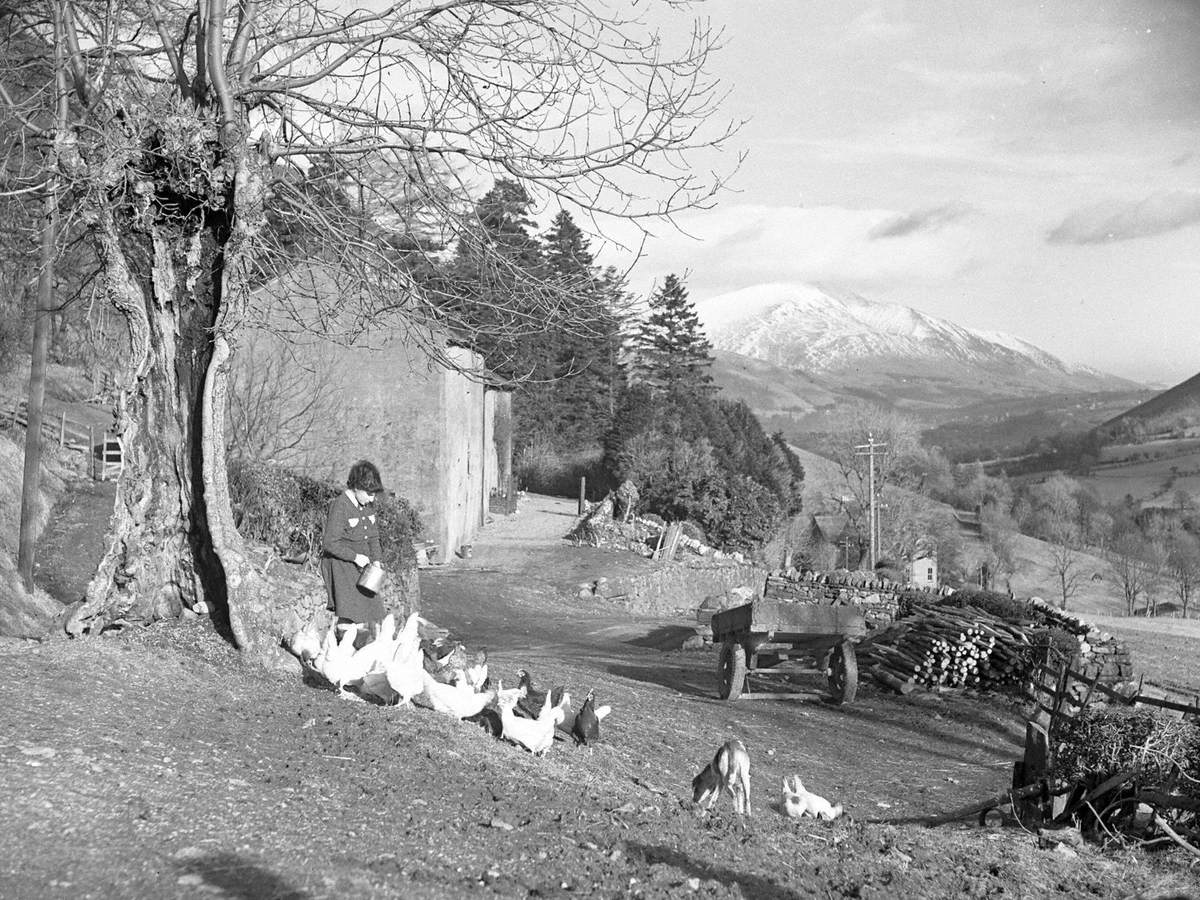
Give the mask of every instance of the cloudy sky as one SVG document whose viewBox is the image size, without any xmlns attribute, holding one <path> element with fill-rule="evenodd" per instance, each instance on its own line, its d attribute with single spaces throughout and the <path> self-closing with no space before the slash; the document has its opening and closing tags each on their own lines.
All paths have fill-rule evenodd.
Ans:
<svg viewBox="0 0 1200 900">
<path fill-rule="evenodd" d="M 666 272 L 686 272 L 694 300 L 765 282 L 807 282 L 853 289 L 869 299 L 902 303 L 972 328 L 1010 332 L 1067 359 L 1145 382 L 1173 384 L 1200 371 L 1200 4 L 1189 0 L 930 0 L 922 2 L 859 0 L 708 0 L 695 8 L 726 33 L 714 70 L 730 88 L 725 114 L 748 120 L 732 146 L 749 154 L 717 208 L 685 216 L 680 222 L 692 237 L 664 232 L 650 242 L 631 276 L 631 288 L 645 294 Z"/>
</svg>

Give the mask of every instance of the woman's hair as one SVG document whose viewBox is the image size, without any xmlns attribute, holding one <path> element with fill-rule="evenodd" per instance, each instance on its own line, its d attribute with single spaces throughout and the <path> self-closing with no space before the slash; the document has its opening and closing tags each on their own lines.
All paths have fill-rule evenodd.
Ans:
<svg viewBox="0 0 1200 900">
<path fill-rule="evenodd" d="M 363 490 L 369 493 L 380 493 L 383 489 L 380 473 L 374 464 L 366 460 L 360 460 L 351 467 L 347 482 L 348 489 L 356 490 Z"/>
</svg>

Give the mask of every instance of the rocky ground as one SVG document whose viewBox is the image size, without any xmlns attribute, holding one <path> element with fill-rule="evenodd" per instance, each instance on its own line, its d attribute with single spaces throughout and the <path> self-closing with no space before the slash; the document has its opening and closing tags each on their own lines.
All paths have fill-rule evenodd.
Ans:
<svg viewBox="0 0 1200 900">
<path fill-rule="evenodd" d="M 817 678 L 800 675 L 797 701 L 724 703 L 713 698 L 714 653 L 660 650 L 680 624 L 594 604 L 582 609 L 571 588 L 620 564 L 619 555 L 568 546 L 559 539 L 572 522 L 571 503 L 530 497 L 516 516 L 493 523 L 475 543 L 472 559 L 421 572 L 424 612 L 471 646 L 488 646 L 493 676 L 509 681 L 524 666 L 541 686 L 564 683 L 578 699 L 590 688 L 614 709 L 595 748 L 557 744 L 544 759 L 425 710 L 386 708 L 345 700 L 319 685 L 245 666 L 202 619 L 75 641 L 0 642 L 0 785 L 5 838 L 0 844 L 0 897 L 228 897 L 259 898 L 529 896 L 676 897 L 1191 897 L 1197 874 L 1175 850 L 1150 853 L 1130 847 L 1041 849 L 1036 836 L 1018 827 L 920 826 L 912 820 L 965 805 L 1006 788 L 1022 730 L 1019 709 L 997 698 L 889 696 L 864 683 L 856 703 L 840 708 L 822 700 Z M 690 779 L 724 739 L 741 737 L 751 752 L 754 816 L 739 822 L 724 803 L 705 819 L 690 804 Z M 795 772 L 809 788 L 845 803 L 848 815 L 832 824 L 788 820 L 777 809 L 780 780 Z"/>
</svg>

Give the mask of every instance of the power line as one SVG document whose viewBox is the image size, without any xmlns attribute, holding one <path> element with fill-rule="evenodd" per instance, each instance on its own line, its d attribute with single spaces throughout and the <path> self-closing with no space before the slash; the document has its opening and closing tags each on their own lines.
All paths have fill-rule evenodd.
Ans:
<svg viewBox="0 0 1200 900">
<path fill-rule="evenodd" d="M 875 483 L 875 460 L 877 455 L 881 457 L 885 454 L 887 443 L 875 443 L 872 432 L 868 432 L 868 443 L 854 446 L 856 456 L 867 456 L 869 461 L 869 567 L 872 572 L 876 565 L 879 540 L 879 524 Z"/>
</svg>

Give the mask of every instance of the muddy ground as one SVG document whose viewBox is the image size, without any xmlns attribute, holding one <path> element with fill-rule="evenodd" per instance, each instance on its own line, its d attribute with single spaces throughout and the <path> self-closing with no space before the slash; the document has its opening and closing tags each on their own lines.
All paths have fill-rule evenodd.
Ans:
<svg viewBox="0 0 1200 900">
<path fill-rule="evenodd" d="M 493 675 L 509 680 L 524 666 L 541 686 L 565 683 L 577 699 L 590 688 L 613 709 L 598 747 L 557 744 L 544 760 L 427 710 L 386 708 L 340 699 L 322 686 L 244 666 L 201 619 L 76 641 L 0 642 L 0 818 L 0 897 L 14 897 L 611 897 L 1188 897 L 1198 876 L 1179 852 L 1085 846 L 1074 853 L 1040 849 L 1035 836 L 1016 826 L 988 830 L 973 824 L 926 828 L 910 820 L 967 804 L 1006 788 L 1022 729 L 1019 707 L 1002 699 L 957 696 L 896 698 L 864 684 L 855 704 L 839 708 L 824 701 L 816 676 L 799 676 L 800 700 L 724 703 L 713 698 L 713 651 L 667 652 L 658 648 L 679 624 L 569 600 L 572 584 L 621 564 L 618 555 L 565 546 L 557 537 L 571 517 L 569 504 L 535 498 L 481 535 L 471 561 L 421 572 L 424 612 L 470 645 L 489 647 Z M 723 740 L 740 736 L 751 752 L 754 816 L 738 822 L 724 803 L 707 819 L 690 805 L 690 778 Z M 792 822 L 777 810 L 780 779 L 795 772 L 811 790 L 844 802 L 849 815 L 833 823 Z"/>
</svg>

